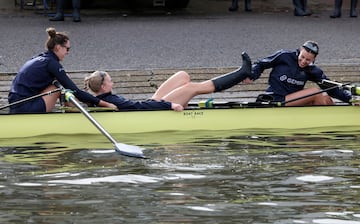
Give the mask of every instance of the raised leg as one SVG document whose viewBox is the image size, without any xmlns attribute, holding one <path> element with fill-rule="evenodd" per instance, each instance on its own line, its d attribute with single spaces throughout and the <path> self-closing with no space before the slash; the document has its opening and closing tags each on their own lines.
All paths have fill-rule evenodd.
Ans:
<svg viewBox="0 0 360 224">
<path fill-rule="evenodd" d="M 191 82 L 189 77 L 187 81 L 183 76 L 187 76 L 187 73 L 182 72 L 176 76 L 176 74 L 165 82 L 154 95 L 152 99 L 158 100 L 161 95 L 161 99 L 164 100 L 180 104 L 186 107 L 189 101 L 194 97 L 201 94 L 206 94 L 227 89 L 237 84 L 245 79 L 251 75 L 251 61 L 249 56 L 245 53 L 242 53 L 243 62 L 242 66 L 238 69 L 232 72 L 216 77 L 212 79 L 197 83 Z M 183 85 L 179 84 L 175 84 L 177 79 L 180 79 Z M 173 88 L 171 92 L 170 90 Z M 167 94 L 163 96 L 163 94 Z"/>
<path fill-rule="evenodd" d="M 176 89 L 189 83 L 191 82 L 190 77 L 188 73 L 183 71 L 179 71 L 173 75 L 160 85 L 160 86 L 156 91 L 152 97 L 152 99 L 156 100 L 160 100 L 165 96 L 167 95 L 175 89 Z"/>
<path fill-rule="evenodd" d="M 235 85 L 239 83 L 245 79 L 251 76 L 251 60 L 247 53 L 243 52 L 242 54 L 242 58 L 243 62 L 241 67 L 238 69 L 229 73 L 213 78 L 212 80 L 214 84 L 216 92 L 224 90 L 230 88 Z"/>
</svg>

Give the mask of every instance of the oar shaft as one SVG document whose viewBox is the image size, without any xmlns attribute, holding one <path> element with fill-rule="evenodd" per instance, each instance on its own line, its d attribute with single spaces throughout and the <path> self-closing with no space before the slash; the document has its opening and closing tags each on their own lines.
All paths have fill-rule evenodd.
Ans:
<svg viewBox="0 0 360 224">
<path fill-rule="evenodd" d="M 75 105 L 88 119 L 88 120 L 92 122 L 99 131 L 103 134 L 114 144 L 118 143 L 116 141 L 103 127 L 91 116 L 90 115 L 74 98 L 72 94 L 70 93 L 66 92 L 68 93 L 64 93 L 66 94 L 71 94 L 71 96 L 69 95 L 67 97 L 71 103 Z"/>
<path fill-rule="evenodd" d="M 62 88 L 56 88 L 58 89 L 51 90 L 47 92 L 46 92 L 36 95 L 20 100 L 9 104 L 4 106 L 0 107 L 0 110 L 16 105 L 29 101 L 30 101 L 37 98 L 47 95 L 50 95 L 56 92 L 58 92 L 62 90 Z"/>
<path fill-rule="evenodd" d="M 360 94 L 360 87 L 355 85 L 344 84 L 333 81 L 328 80 L 324 80 L 323 79 L 322 84 L 326 84 L 337 85 L 339 87 L 344 88 L 350 90 L 352 95 L 354 95 L 359 96 Z"/>
<path fill-rule="evenodd" d="M 318 91 L 313 93 L 309 94 L 299 97 L 285 101 L 280 104 L 283 105 L 283 106 L 289 103 L 300 100 L 306 98 L 319 94 L 329 91 L 333 89 L 339 88 L 339 86 L 335 85 L 337 86 L 334 86 L 324 89 Z"/>
</svg>

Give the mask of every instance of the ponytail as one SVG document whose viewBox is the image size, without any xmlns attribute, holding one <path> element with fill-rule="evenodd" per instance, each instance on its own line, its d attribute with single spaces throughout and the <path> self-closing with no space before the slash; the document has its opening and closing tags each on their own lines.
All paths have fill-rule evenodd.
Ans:
<svg viewBox="0 0 360 224">
<path fill-rule="evenodd" d="M 53 51 L 55 47 L 55 45 L 65 45 L 66 43 L 69 39 L 67 35 L 67 34 L 61 32 L 57 32 L 55 29 L 55 28 L 50 27 L 46 29 L 46 31 L 48 34 L 48 38 L 46 44 L 46 48 L 49 50 Z"/>
</svg>

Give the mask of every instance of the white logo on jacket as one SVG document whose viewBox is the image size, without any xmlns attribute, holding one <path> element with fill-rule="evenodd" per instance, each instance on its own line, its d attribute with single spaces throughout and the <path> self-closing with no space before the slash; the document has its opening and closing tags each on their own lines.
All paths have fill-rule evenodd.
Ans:
<svg viewBox="0 0 360 224">
<path fill-rule="evenodd" d="M 287 77 L 287 75 L 283 74 L 285 75 L 280 76 L 279 80 L 283 82 L 285 81 L 290 84 L 302 86 L 305 85 L 305 82 L 300 80 L 298 80 L 291 78 Z"/>
</svg>

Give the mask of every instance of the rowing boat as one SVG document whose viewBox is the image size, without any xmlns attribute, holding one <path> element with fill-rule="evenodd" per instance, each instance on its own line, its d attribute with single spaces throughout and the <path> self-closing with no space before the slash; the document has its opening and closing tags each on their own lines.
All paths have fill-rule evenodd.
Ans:
<svg viewBox="0 0 360 224">
<path fill-rule="evenodd" d="M 243 129 L 285 129 L 289 130 L 310 129 L 323 129 L 329 131 L 335 131 L 342 127 L 350 127 L 356 129 L 360 129 L 360 107 L 352 106 L 341 105 L 336 106 L 289 107 L 253 108 L 237 108 L 189 109 L 181 112 L 169 111 L 139 111 L 117 112 L 89 112 L 109 133 L 118 135 L 125 134 L 157 132 L 172 131 L 189 131 L 194 132 L 203 130 L 212 131 L 225 131 Z M 80 113 L 74 112 L 70 113 L 23 114 L 0 114 L 0 139 L 33 137 L 37 136 L 48 135 L 99 134 L 99 131 Z"/>
</svg>

